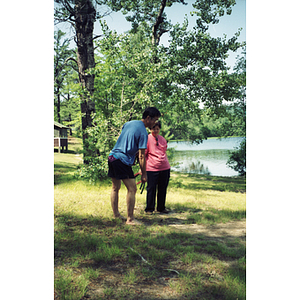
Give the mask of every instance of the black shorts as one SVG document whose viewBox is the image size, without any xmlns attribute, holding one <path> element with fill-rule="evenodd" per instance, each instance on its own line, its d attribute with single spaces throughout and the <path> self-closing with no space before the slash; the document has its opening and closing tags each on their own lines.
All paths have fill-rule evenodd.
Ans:
<svg viewBox="0 0 300 300">
<path fill-rule="evenodd" d="M 120 180 L 123 179 L 135 178 L 134 175 L 133 171 L 131 166 L 126 165 L 119 160 L 120 159 L 115 159 L 114 157 L 110 156 L 108 160 L 108 168 L 109 166 L 108 175 L 110 177 L 115 178 Z"/>
</svg>

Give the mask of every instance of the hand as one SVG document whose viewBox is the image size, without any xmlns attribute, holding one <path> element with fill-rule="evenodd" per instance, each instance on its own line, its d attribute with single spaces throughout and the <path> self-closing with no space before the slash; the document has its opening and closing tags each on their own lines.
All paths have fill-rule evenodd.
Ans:
<svg viewBox="0 0 300 300">
<path fill-rule="evenodd" d="M 142 183 L 146 183 L 147 181 L 147 174 L 143 174 L 142 173 L 141 178 Z"/>
</svg>

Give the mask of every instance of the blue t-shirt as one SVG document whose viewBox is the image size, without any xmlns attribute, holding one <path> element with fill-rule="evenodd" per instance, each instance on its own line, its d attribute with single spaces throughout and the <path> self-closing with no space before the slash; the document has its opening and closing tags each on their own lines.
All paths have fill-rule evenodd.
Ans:
<svg viewBox="0 0 300 300">
<path fill-rule="evenodd" d="M 147 149 L 148 134 L 144 124 L 142 121 L 134 120 L 128 122 L 123 125 L 121 134 L 118 139 L 115 145 L 110 154 L 116 158 L 121 160 L 125 164 L 130 166 L 134 164 L 135 156 L 139 149 Z"/>
</svg>

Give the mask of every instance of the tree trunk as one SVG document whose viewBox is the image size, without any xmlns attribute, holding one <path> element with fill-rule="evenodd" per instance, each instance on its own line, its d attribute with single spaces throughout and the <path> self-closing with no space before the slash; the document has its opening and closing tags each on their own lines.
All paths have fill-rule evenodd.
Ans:
<svg viewBox="0 0 300 300">
<path fill-rule="evenodd" d="M 58 123 L 61 123 L 60 110 L 60 93 L 58 89 L 57 94 L 57 113 Z"/>
<path fill-rule="evenodd" d="M 94 23 L 96 19 L 96 11 L 91 0 L 77 0 L 75 7 L 75 24 L 77 48 L 77 61 L 79 72 L 79 79 L 83 89 L 81 102 L 82 124 L 84 154 L 84 163 L 87 163 L 86 157 L 96 155 L 88 149 L 87 139 L 88 135 L 86 129 L 92 126 L 92 115 L 95 111 L 95 104 L 92 98 L 94 91 L 94 75 L 86 74 L 95 67 L 94 55 L 93 38 Z"/>
</svg>

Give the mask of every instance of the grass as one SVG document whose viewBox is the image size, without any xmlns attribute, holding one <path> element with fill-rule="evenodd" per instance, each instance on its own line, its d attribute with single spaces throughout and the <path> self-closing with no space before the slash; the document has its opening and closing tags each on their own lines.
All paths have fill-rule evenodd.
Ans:
<svg viewBox="0 0 300 300">
<path fill-rule="evenodd" d="M 173 211 L 168 215 L 155 214 L 150 216 L 144 213 L 146 192 L 137 195 L 135 210 L 135 217 L 144 224 L 138 227 L 127 226 L 122 221 L 113 219 L 110 204 L 110 181 L 106 180 L 93 185 L 86 182 L 74 179 L 74 174 L 81 159 L 75 152 L 54 153 L 55 171 L 55 179 L 54 194 L 55 198 L 54 219 L 55 241 L 55 299 L 79 299 L 199 299 L 246 299 L 246 258 L 245 237 L 229 235 L 215 237 L 210 235 L 205 231 L 198 233 L 189 231 L 189 226 L 200 226 L 212 231 L 214 226 L 245 220 L 246 208 L 245 178 L 230 178 L 172 173 L 167 196 L 167 207 Z M 121 214 L 126 215 L 126 190 L 123 185 L 120 192 L 119 206 Z M 177 225 L 184 226 L 187 230 L 179 230 Z"/>
</svg>

